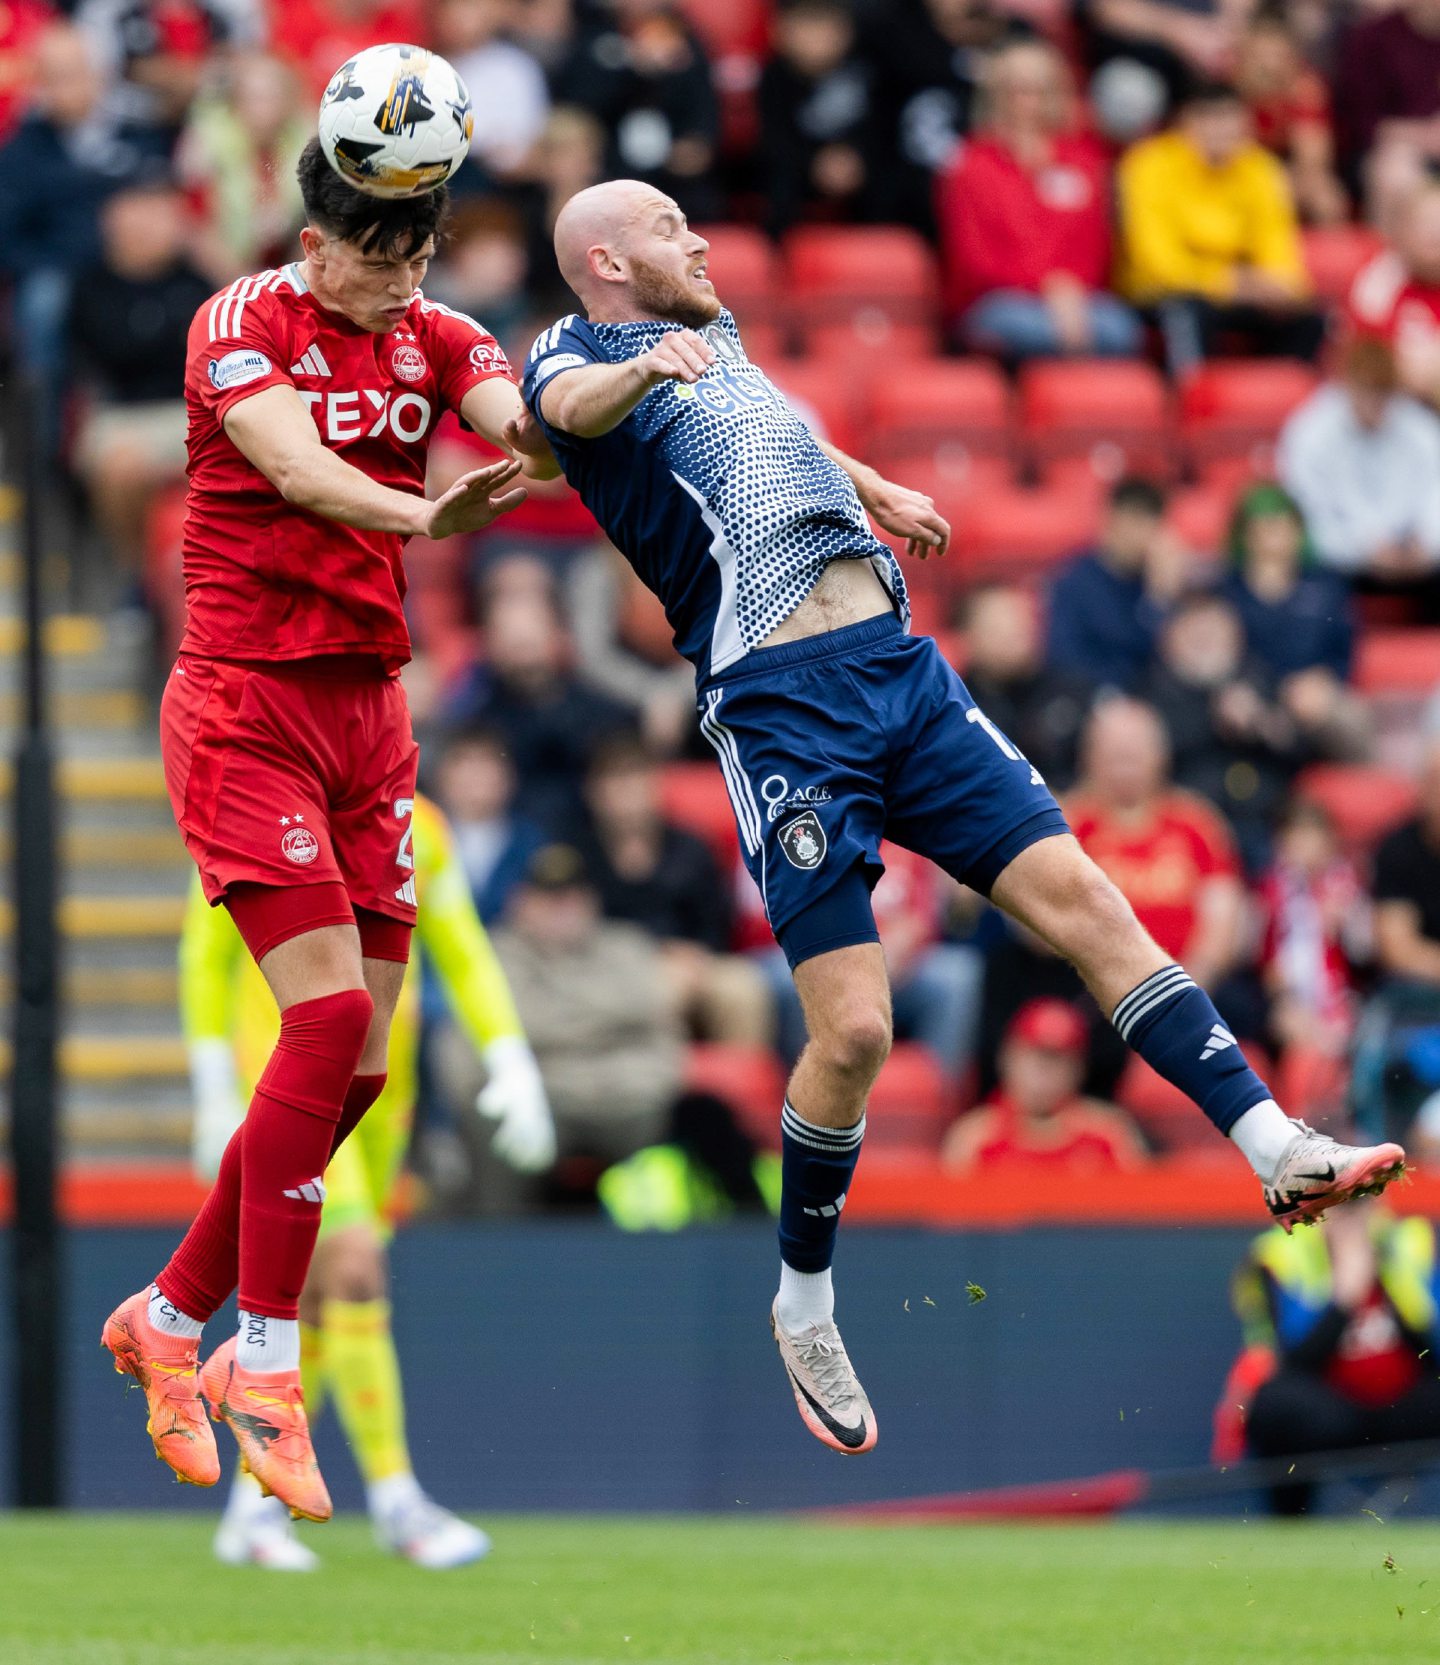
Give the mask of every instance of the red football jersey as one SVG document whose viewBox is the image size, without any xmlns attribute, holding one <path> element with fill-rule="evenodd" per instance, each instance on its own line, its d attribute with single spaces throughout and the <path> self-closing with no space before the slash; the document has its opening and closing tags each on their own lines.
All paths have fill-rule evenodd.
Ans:
<svg viewBox="0 0 1440 1665">
<path fill-rule="evenodd" d="M 1410 275 L 1399 255 L 1391 250 L 1382 250 L 1360 270 L 1353 282 L 1346 306 L 1349 324 L 1360 333 L 1378 335 L 1389 341 L 1403 358 L 1408 343 L 1417 339 L 1428 339 L 1440 332 L 1440 287 L 1424 283 Z"/>
<path fill-rule="evenodd" d="M 292 385 L 310 410 L 324 444 L 384 487 L 422 493 L 429 442 L 444 411 L 457 409 L 470 388 L 495 376 L 514 377 L 496 340 L 472 319 L 417 294 L 401 324 L 380 336 L 321 306 L 307 288 L 302 270 L 294 264 L 238 280 L 200 307 L 189 333 L 186 379 L 189 489 L 183 539 L 186 622 L 180 651 L 189 656 L 238 660 L 287 660 L 337 653 L 377 653 L 394 669 L 410 657 L 401 535 L 353 529 L 289 504 L 224 434 L 223 417 L 233 405 L 273 385 Z"/>
</svg>

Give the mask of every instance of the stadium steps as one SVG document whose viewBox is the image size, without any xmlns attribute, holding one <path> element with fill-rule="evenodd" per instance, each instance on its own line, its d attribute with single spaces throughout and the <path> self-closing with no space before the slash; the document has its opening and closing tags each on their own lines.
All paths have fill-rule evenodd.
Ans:
<svg viewBox="0 0 1440 1665">
<path fill-rule="evenodd" d="M 144 647 L 99 615 L 57 615 L 47 625 L 48 667 L 60 789 L 62 981 L 62 1128 L 66 1154 L 88 1158 L 183 1155 L 188 1146 L 190 1102 L 176 1003 L 175 949 L 190 870 L 166 797 L 153 709 L 140 691 L 148 673 Z M 8 543 L 5 502 L 0 500 L 0 795 L 10 795 L 17 728 L 22 716 L 18 572 Z M 7 816 L 0 830 L 0 990 L 7 1003 L 13 996 L 13 829 Z M 0 1038 L 0 1085 L 8 1089 L 9 1033 Z"/>
</svg>

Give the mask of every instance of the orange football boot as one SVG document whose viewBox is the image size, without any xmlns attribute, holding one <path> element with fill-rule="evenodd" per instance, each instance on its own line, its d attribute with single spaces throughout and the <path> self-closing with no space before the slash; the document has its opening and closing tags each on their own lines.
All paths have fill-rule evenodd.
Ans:
<svg viewBox="0 0 1440 1665">
<path fill-rule="evenodd" d="M 115 1371 L 131 1376 L 144 1391 L 148 1407 L 146 1430 L 151 1435 L 157 1457 L 168 1464 L 180 1481 L 203 1486 L 215 1485 L 221 1473 L 217 1449 L 198 1390 L 198 1339 L 172 1336 L 154 1327 L 148 1319 L 149 1288 L 130 1297 L 108 1317 L 102 1331 L 101 1344 L 113 1354 Z"/>
<path fill-rule="evenodd" d="M 316 1460 L 305 1411 L 299 1370 L 271 1374 L 247 1371 L 235 1362 L 237 1339 L 232 1337 L 213 1354 L 201 1371 L 201 1387 L 215 1421 L 226 1423 L 237 1440 L 242 1467 L 254 1476 L 265 1494 L 277 1496 L 289 1509 L 292 1517 L 322 1522 L 330 1518 L 334 1509 Z"/>
</svg>

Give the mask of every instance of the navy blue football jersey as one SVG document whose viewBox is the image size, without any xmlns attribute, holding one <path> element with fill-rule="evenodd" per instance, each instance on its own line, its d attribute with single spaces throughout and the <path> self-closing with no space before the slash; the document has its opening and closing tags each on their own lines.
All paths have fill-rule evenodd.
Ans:
<svg viewBox="0 0 1440 1665">
<path fill-rule="evenodd" d="M 765 373 L 748 360 L 732 315 L 726 311 L 702 332 L 718 359 L 696 385 L 667 381 L 653 388 L 623 422 L 604 436 L 586 439 L 553 429 L 539 412 L 539 393 L 550 377 L 585 364 L 626 361 L 647 352 L 679 324 L 660 322 L 594 323 L 572 314 L 539 335 L 530 353 L 521 387 L 524 398 L 541 423 L 566 477 L 604 530 L 664 605 L 679 651 L 694 663 L 702 680 L 728 669 L 758 645 L 803 602 L 830 561 L 869 559 L 892 597 L 901 622 L 908 628 L 909 610 L 903 577 L 894 554 L 873 533 L 849 477 L 822 451 L 804 422 Z"/>
</svg>

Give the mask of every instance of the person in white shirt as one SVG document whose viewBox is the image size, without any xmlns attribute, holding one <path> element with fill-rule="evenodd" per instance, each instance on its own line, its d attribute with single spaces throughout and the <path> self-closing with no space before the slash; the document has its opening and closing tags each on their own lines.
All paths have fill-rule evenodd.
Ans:
<svg viewBox="0 0 1440 1665">
<path fill-rule="evenodd" d="M 1440 565 L 1440 416 L 1400 391 L 1392 347 L 1375 337 L 1355 336 L 1344 349 L 1337 378 L 1323 385 L 1289 418 L 1281 434 L 1276 458 L 1281 479 L 1303 510 L 1316 555 L 1324 565 L 1373 587 L 1412 589 L 1435 579 Z"/>
</svg>

